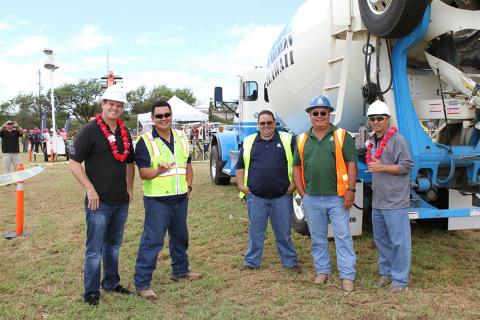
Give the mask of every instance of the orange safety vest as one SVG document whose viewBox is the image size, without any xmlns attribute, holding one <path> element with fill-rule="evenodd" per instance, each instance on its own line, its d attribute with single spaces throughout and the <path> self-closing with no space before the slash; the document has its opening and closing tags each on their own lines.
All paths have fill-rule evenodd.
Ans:
<svg viewBox="0 0 480 320">
<path fill-rule="evenodd" d="M 343 196 L 346 194 L 348 187 L 348 176 L 345 162 L 343 157 L 343 153 L 342 149 L 346 132 L 343 128 L 338 128 L 334 131 L 335 157 L 336 166 L 337 186 L 337 196 Z M 300 158 L 301 162 L 301 176 L 304 189 L 306 186 L 304 174 L 304 147 L 306 142 L 308 138 L 308 133 L 303 133 L 298 136 L 297 140 L 297 144 Z"/>
</svg>

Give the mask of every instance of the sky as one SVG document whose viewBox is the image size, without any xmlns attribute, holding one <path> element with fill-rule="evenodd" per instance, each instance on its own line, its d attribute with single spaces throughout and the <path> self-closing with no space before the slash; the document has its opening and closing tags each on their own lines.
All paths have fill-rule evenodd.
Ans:
<svg viewBox="0 0 480 320">
<path fill-rule="evenodd" d="M 161 1 L 145 0 L 130 1 L 124 0 L 82 1 L 46 0 L 4 1 L 0 15 L 0 103 L 22 93 L 39 93 L 39 71 L 40 69 L 42 93 L 50 88 L 50 72 L 42 67 L 47 57 L 42 50 L 50 47 L 55 52 L 55 64 L 60 67 L 53 74 L 54 87 L 67 83 L 75 83 L 82 79 L 99 78 L 107 74 L 107 51 L 109 58 L 109 69 L 123 77 L 125 90 L 132 90 L 143 84 L 148 87 L 163 85 L 173 88 L 191 88 L 200 104 L 207 103 L 212 96 L 214 86 L 222 86 L 225 100 L 238 98 L 238 73 L 251 67 L 266 65 L 268 53 L 278 35 L 304 0 L 245 0 L 239 1 L 223 0 L 190 0 Z"/>
</svg>

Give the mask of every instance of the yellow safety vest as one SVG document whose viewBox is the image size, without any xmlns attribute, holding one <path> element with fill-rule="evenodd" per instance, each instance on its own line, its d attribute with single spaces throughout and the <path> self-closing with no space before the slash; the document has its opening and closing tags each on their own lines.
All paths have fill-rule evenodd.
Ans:
<svg viewBox="0 0 480 320">
<path fill-rule="evenodd" d="M 150 197 L 156 197 L 176 195 L 187 193 L 188 187 L 186 177 L 186 169 L 189 152 L 188 140 L 184 133 L 180 130 L 172 129 L 174 140 L 174 153 L 172 153 L 167 145 L 158 137 L 154 139 L 151 132 L 143 133 L 137 140 L 143 139 L 150 155 L 151 163 L 151 168 L 157 169 L 161 162 L 174 162 L 175 166 L 168 171 L 159 175 L 155 178 L 151 180 L 143 180 L 143 191 L 145 196 Z"/>
<path fill-rule="evenodd" d="M 254 142 L 256 138 L 258 133 L 255 133 L 244 138 L 243 147 L 244 173 L 244 185 L 247 185 L 248 179 L 248 174 L 250 161 L 251 151 Z M 292 182 L 292 171 L 293 159 L 291 147 L 292 135 L 286 132 L 279 131 L 280 139 L 284 148 L 285 153 L 287 161 L 288 169 L 288 173 L 289 181 Z M 245 195 L 243 192 L 239 192 L 239 198 L 243 199 Z"/>
<path fill-rule="evenodd" d="M 344 196 L 347 191 L 348 187 L 348 176 L 345 162 L 343 156 L 343 149 L 342 151 L 346 131 L 341 128 L 337 128 L 333 133 L 335 148 L 336 175 L 337 177 L 337 196 Z M 300 158 L 301 162 L 301 176 L 304 189 L 306 186 L 304 174 L 304 147 L 306 142 L 308 138 L 308 133 L 303 133 L 298 136 L 297 140 L 297 144 Z"/>
</svg>

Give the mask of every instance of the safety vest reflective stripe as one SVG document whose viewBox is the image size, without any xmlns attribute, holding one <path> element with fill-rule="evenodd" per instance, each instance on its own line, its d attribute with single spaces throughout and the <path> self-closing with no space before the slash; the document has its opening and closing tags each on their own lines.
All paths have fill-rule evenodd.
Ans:
<svg viewBox="0 0 480 320">
<path fill-rule="evenodd" d="M 178 130 L 174 129 L 175 130 L 177 134 L 180 139 L 179 138 L 182 148 L 182 149 L 184 152 L 188 152 L 188 141 L 182 130 Z"/>
<path fill-rule="evenodd" d="M 299 135 L 297 139 L 297 145 L 298 147 L 301 164 L 301 174 L 302 182 L 304 189 L 306 186 L 306 184 L 304 176 L 304 158 L 303 156 L 304 146 L 308 138 L 308 134 L 307 133 L 303 133 Z"/>
<path fill-rule="evenodd" d="M 150 146 L 153 152 L 153 156 L 156 157 L 156 156 L 160 156 L 160 151 L 158 146 L 151 132 L 146 132 L 145 134 L 148 139 L 144 139 L 146 143 L 148 143 Z"/>
<path fill-rule="evenodd" d="M 243 147 L 244 173 L 244 185 L 247 185 L 248 181 L 248 174 L 250 161 L 251 151 L 254 142 L 256 138 L 258 133 L 255 133 L 244 138 Z M 292 135 L 286 132 L 281 131 L 279 133 L 282 144 L 283 145 L 287 161 L 287 166 L 289 181 L 292 182 L 292 172 L 293 158 L 292 154 L 291 145 Z M 238 196 L 242 199 L 246 195 L 241 191 Z"/>
<path fill-rule="evenodd" d="M 338 128 L 340 129 L 335 130 L 334 134 L 335 150 L 336 169 L 337 179 L 337 194 L 342 197 L 347 192 L 348 186 L 348 176 L 346 167 L 345 162 L 343 156 L 343 145 L 346 132 L 344 129 Z"/>
<path fill-rule="evenodd" d="M 186 175 L 186 168 L 172 168 L 174 169 L 170 169 L 170 170 L 159 175 L 158 176 L 162 177 L 166 176 L 177 175 L 175 174 L 182 175 Z"/>
<path fill-rule="evenodd" d="M 345 163 L 343 156 L 343 145 L 345 137 L 346 132 L 343 128 L 338 128 L 334 131 L 333 138 L 334 136 L 335 154 L 336 173 L 337 181 L 337 194 L 340 196 L 344 196 L 347 191 L 348 187 L 348 175 Z M 306 185 L 304 173 L 304 147 L 306 142 L 308 138 L 308 133 L 303 133 L 298 136 L 297 140 L 297 144 L 301 163 L 301 175 L 303 187 L 306 188 Z"/>
</svg>

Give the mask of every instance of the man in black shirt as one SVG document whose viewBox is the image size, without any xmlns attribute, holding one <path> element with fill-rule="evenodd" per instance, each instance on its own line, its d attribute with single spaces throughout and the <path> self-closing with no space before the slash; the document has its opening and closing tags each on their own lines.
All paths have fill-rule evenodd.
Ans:
<svg viewBox="0 0 480 320">
<path fill-rule="evenodd" d="M 13 171 L 15 171 L 19 163 L 19 139 L 22 135 L 22 128 L 18 125 L 16 121 L 7 120 L 0 128 L 0 137 L 2 140 L 3 165 L 5 174 L 11 172 L 10 167 L 13 164 Z"/>
<path fill-rule="evenodd" d="M 102 288 L 107 292 L 115 292 L 123 294 L 133 294 L 121 286 L 118 271 L 119 250 L 122 242 L 124 226 L 127 219 L 129 203 L 132 199 L 134 179 L 134 153 L 131 137 L 120 118 L 124 105 L 127 101 L 125 91 L 120 87 L 115 85 L 107 88 L 103 94 L 102 113 L 96 115 L 95 119 L 84 126 L 75 140 L 73 147 L 70 151 L 70 169 L 75 177 L 86 190 L 85 207 L 86 213 L 87 235 L 84 271 L 84 302 L 93 305 L 98 305 L 100 294 L 99 288 L 100 284 L 101 261 L 103 257 L 104 274 L 101 283 Z M 85 171 L 81 164 L 85 160 Z"/>
<path fill-rule="evenodd" d="M 293 146 L 294 141 L 291 134 L 284 132 L 278 132 L 275 128 L 275 119 L 272 111 L 264 110 L 259 113 L 258 120 L 259 133 L 248 136 L 244 139 L 243 146 L 240 152 L 236 170 L 236 179 L 241 198 L 246 195 L 247 210 L 250 222 L 248 245 L 241 271 L 256 269 L 260 266 L 268 218 L 269 217 L 275 236 L 276 243 L 281 262 L 284 267 L 297 273 L 301 273 L 301 268 L 297 261 L 297 255 L 291 239 L 291 220 L 290 216 L 293 210 L 293 204 L 292 193 L 295 189 L 292 178 Z"/>
</svg>

